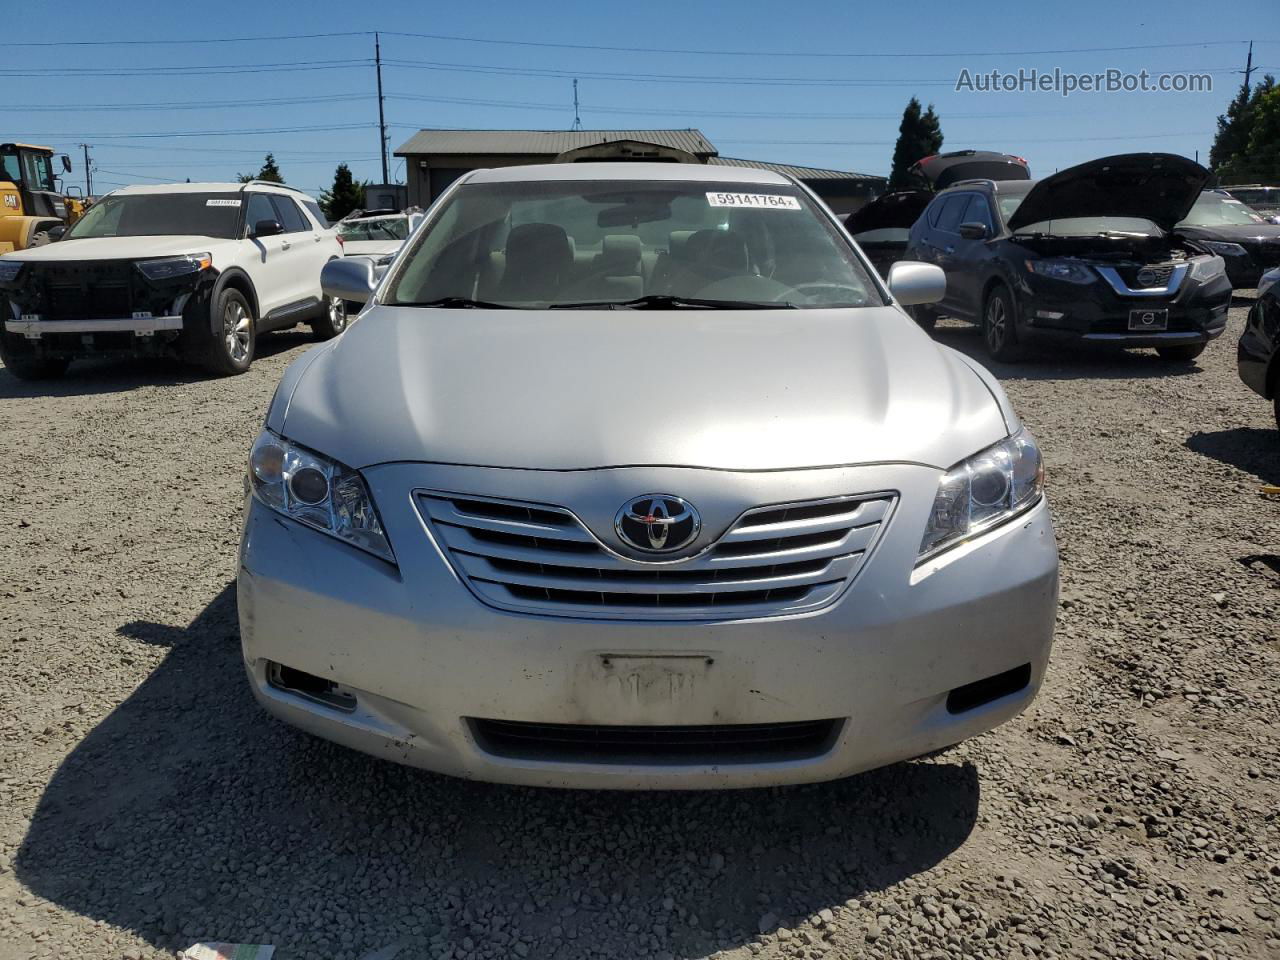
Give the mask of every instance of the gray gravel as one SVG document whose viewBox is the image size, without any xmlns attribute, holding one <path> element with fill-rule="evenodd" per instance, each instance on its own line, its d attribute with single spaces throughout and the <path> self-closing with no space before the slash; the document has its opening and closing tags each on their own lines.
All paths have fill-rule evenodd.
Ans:
<svg viewBox="0 0 1280 960">
<path fill-rule="evenodd" d="M 1263 958 L 1280 954 L 1280 758 L 1276 678 L 1280 671 L 1280 504 L 1258 497 L 1259 481 L 1280 482 L 1280 442 L 1267 406 L 1237 382 L 1233 351 L 1245 310 L 1234 309 L 1230 331 L 1189 368 L 1173 372 L 1148 355 L 1081 357 L 996 369 L 1044 446 L 1062 550 L 1063 584 L 1057 647 L 1043 696 L 1023 718 L 947 753 L 830 785 L 736 793 L 639 795 L 548 792 L 458 782 L 377 762 L 275 725 L 255 708 L 240 672 L 233 586 L 243 457 L 283 365 L 309 345 L 302 333 L 263 338 L 267 353 L 245 377 L 210 382 L 163 364 L 82 364 L 49 389 L 19 383 L 0 370 L 0 454 L 9 475 L 0 521 L 0 959 L 164 957 L 202 937 L 277 944 L 280 959 L 503 957 L 1091 957 Z M 943 325 L 938 336 L 968 352 L 979 350 L 973 329 Z"/>
</svg>

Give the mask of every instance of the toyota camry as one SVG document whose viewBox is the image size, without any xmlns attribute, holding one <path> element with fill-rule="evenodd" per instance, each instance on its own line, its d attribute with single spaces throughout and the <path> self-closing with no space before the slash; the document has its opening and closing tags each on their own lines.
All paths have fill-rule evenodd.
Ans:
<svg viewBox="0 0 1280 960">
<path fill-rule="evenodd" d="M 323 272 L 326 295 L 366 304 L 345 335 L 308 351 L 287 368 L 249 455 L 238 589 L 244 661 L 254 694 L 270 713 L 309 732 L 394 761 L 473 779 L 548 786 L 644 789 L 741 787 L 833 779 L 936 750 L 996 727 L 1026 708 L 1042 683 L 1052 640 L 1059 568 L 1039 449 L 993 377 L 974 361 L 931 340 L 902 309 L 941 298 L 945 279 L 937 266 L 897 262 L 883 283 L 833 215 L 800 182 L 772 172 L 695 164 L 581 163 L 472 171 L 450 186 L 381 277 L 367 260 L 334 261 Z"/>
</svg>

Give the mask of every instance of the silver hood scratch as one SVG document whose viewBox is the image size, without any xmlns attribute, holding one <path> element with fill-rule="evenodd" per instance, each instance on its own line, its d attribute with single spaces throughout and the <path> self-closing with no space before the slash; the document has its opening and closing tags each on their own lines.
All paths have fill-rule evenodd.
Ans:
<svg viewBox="0 0 1280 960">
<path fill-rule="evenodd" d="M 954 351 L 937 344 L 897 309 L 738 311 L 435 310 L 376 306 L 366 313 L 343 336 L 302 356 L 287 371 L 267 416 L 270 429 L 357 468 L 398 460 L 546 470 L 636 466 L 678 466 L 740 471 L 782 470 L 886 462 L 915 462 L 944 469 L 1008 435 L 1017 426 L 998 385 Z"/>
</svg>

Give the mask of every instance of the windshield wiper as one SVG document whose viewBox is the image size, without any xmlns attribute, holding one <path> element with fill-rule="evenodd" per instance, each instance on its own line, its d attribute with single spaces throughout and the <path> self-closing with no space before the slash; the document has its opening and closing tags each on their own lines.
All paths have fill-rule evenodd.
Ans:
<svg viewBox="0 0 1280 960">
<path fill-rule="evenodd" d="M 456 296 L 447 296 L 428 301 L 400 302 L 391 305 L 398 306 L 451 308 L 466 309 L 514 309 L 511 305 Z"/>
<path fill-rule="evenodd" d="M 598 308 L 605 309 L 625 308 L 623 309 L 796 309 L 795 305 L 788 302 L 762 302 L 727 300 L 690 297 L 666 294 L 652 294 L 625 301 L 600 301 L 551 304 L 548 309 Z"/>
</svg>

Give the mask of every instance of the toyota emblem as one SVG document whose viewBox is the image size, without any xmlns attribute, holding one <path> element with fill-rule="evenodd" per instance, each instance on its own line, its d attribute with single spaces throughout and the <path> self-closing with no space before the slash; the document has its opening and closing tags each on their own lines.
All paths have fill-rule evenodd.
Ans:
<svg viewBox="0 0 1280 960">
<path fill-rule="evenodd" d="M 623 542 L 641 551 L 653 553 L 672 552 L 690 544 L 698 535 L 701 525 L 700 515 L 693 505 L 678 497 L 662 494 L 649 494 L 630 499 L 615 516 L 615 532 Z"/>
</svg>

